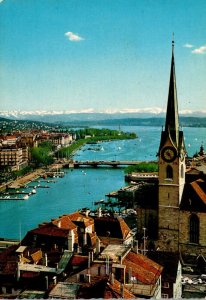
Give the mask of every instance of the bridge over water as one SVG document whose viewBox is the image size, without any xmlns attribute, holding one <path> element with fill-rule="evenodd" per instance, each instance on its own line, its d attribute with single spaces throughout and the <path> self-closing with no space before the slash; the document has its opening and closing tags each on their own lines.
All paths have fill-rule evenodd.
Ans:
<svg viewBox="0 0 206 300">
<path fill-rule="evenodd" d="M 76 166 L 76 168 L 86 166 L 96 167 L 101 166 L 109 166 L 114 167 L 123 166 L 136 165 L 141 163 L 143 161 L 126 161 L 128 160 L 122 161 L 117 161 L 111 160 L 113 161 L 99 160 L 90 161 L 86 160 L 88 161 L 73 161 L 69 163 L 69 164 L 71 168 L 73 164 L 74 169 Z"/>
</svg>

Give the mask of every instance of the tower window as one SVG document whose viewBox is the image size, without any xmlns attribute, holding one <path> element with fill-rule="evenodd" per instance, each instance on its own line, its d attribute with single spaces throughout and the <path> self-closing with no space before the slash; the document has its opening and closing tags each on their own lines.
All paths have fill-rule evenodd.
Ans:
<svg viewBox="0 0 206 300">
<path fill-rule="evenodd" d="M 171 166 L 169 164 L 166 169 L 166 178 L 171 179 L 173 179 L 173 170 Z"/>
<path fill-rule="evenodd" d="M 199 219 L 197 215 L 193 214 L 194 215 L 191 215 L 189 223 L 190 227 L 190 242 L 193 243 L 199 243 Z"/>
</svg>

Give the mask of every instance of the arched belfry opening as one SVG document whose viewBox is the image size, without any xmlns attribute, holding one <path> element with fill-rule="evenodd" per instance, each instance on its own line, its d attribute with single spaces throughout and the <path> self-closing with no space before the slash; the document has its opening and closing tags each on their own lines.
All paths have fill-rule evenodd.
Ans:
<svg viewBox="0 0 206 300">
<path fill-rule="evenodd" d="M 173 179 L 173 169 L 169 164 L 166 168 L 166 178 L 169 179 Z"/>
</svg>

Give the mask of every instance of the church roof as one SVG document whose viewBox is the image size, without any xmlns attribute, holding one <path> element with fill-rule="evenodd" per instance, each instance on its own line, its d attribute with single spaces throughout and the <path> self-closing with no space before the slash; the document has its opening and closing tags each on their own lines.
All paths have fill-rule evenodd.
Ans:
<svg viewBox="0 0 206 300">
<path fill-rule="evenodd" d="M 160 155 L 160 152 L 163 147 L 168 140 L 170 141 L 173 146 L 177 149 L 178 153 L 180 153 L 180 150 L 185 149 L 185 147 L 183 135 L 183 131 L 179 131 L 179 125 L 178 104 L 177 94 L 176 81 L 175 69 L 174 50 L 174 41 L 172 41 L 172 51 L 171 66 L 170 75 L 169 88 L 167 105 L 166 116 L 165 124 L 165 128 L 162 132 L 160 143 L 159 151 L 157 155 Z"/>
<path fill-rule="evenodd" d="M 192 182 L 185 184 L 185 186 L 182 199 L 180 206 L 180 209 L 185 210 L 187 210 L 197 212 L 206 212 L 206 181 L 202 180 L 204 179 L 199 179 Z"/>
<path fill-rule="evenodd" d="M 170 78 L 169 89 L 167 107 L 166 117 L 165 128 L 165 132 L 170 135 L 173 142 L 176 146 L 178 146 L 179 140 L 179 129 L 178 110 L 177 92 L 176 85 L 175 65 L 174 56 L 174 40 L 172 43 L 172 54 L 171 65 Z"/>
</svg>

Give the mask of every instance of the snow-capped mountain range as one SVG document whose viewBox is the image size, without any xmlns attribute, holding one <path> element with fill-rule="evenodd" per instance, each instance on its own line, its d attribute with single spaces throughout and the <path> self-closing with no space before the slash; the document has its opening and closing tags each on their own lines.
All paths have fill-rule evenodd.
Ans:
<svg viewBox="0 0 206 300">
<path fill-rule="evenodd" d="M 152 108 L 136 109 L 109 110 L 101 111 L 97 112 L 92 109 L 88 109 L 79 111 L 72 110 L 48 110 L 22 111 L 18 110 L 6 111 L 0 111 L 0 116 L 6 118 L 20 120 L 29 120 L 51 122 L 57 122 L 61 121 L 62 122 L 70 120 L 70 121 L 75 120 L 98 120 L 128 118 L 135 118 L 164 117 L 166 112 L 162 109 L 157 107 Z M 180 111 L 180 115 L 190 117 L 206 117 L 206 110 L 199 111 L 185 110 L 184 111 Z"/>
</svg>

